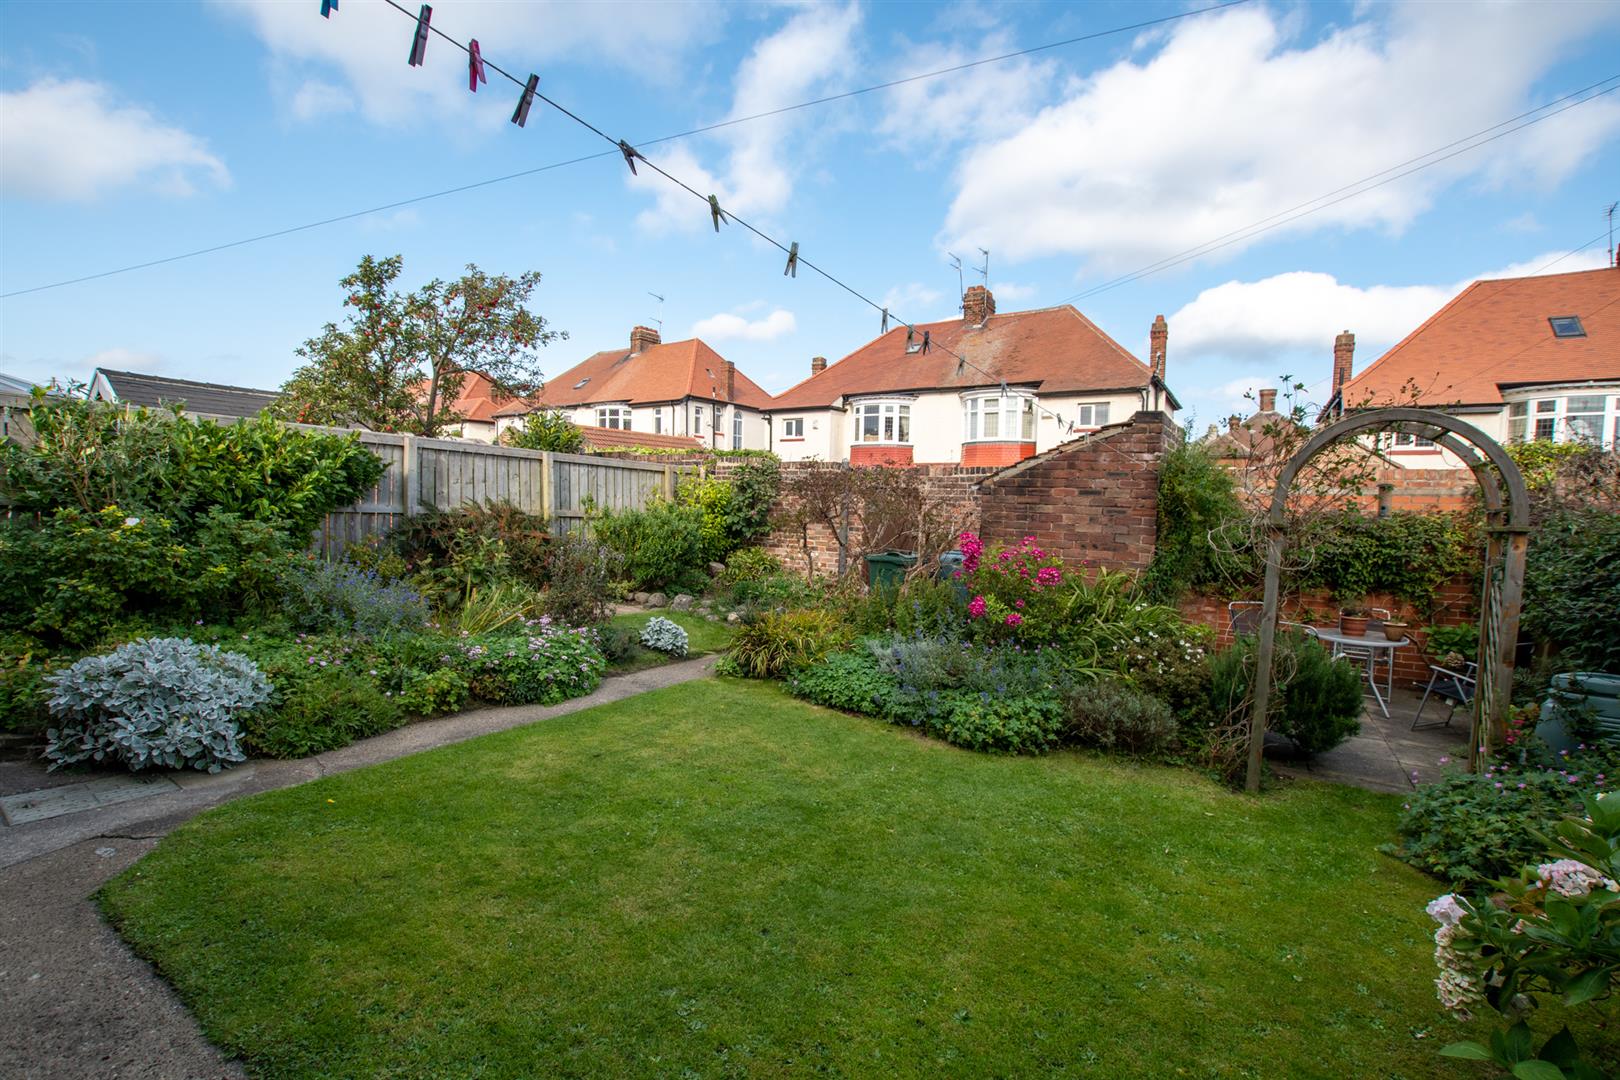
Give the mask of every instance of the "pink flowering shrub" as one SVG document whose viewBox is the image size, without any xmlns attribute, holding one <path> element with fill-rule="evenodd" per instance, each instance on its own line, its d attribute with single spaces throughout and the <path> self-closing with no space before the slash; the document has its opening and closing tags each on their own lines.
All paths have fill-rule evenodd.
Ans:
<svg viewBox="0 0 1620 1080">
<path fill-rule="evenodd" d="M 1449 893 L 1436 899 L 1425 909 L 1436 922 L 1437 993 L 1443 1006 L 1465 1021 L 1478 1009 L 1492 1009 L 1511 1024 L 1491 1037 L 1489 1045 L 1460 1041 L 1441 1050 L 1447 1056 L 1492 1062 L 1518 1076 L 1587 1078 L 1605 1075 L 1582 1059 L 1567 1027 L 1535 1049 L 1526 1018 L 1537 1006 L 1537 995 L 1558 994 L 1568 1006 L 1611 997 L 1620 979 L 1620 824 L 1620 794 L 1588 797 L 1585 816 L 1571 815 L 1560 823 L 1549 851 L 1555 859 L 1524 867 L 1516 877 L 1494 882 L 1496 894 L 1472 899 Z"/>
<path fill-rule="evenodd" d="M 999 547 L 987 552 L 981 539 L 975 533 L 963 532 L 958 543 L 964 555 L 964 583 L 971 597 L 968 607 L 971 628 L 976 639 L 1030 645 L 1052 645 L 1059 640 L 1070 591 L 1064 588 L 1066 575 L 1060 558 L 1041 549 L 1034 536 L 1026 536 L 1017 546 Z"/>
</svg>

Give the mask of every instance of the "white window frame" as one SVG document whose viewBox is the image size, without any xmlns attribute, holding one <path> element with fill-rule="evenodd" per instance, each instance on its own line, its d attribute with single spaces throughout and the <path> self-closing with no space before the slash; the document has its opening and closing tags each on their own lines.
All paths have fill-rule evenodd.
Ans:
<svg viewBox="0 0 1620 1080">
<path fill-rule="evenodd" d="M 628 406 L 609 405 L 595 407 L 596 427 L 632 431 L 633 415 L 632 409 Z"/>
<path fill-rule="evenodd" d="M 784 418 L 781 439 L 804 439 L 804 417 L 793 417 L 791 418 Z"/>
<path fill-rule="evenodd" d="M 740 409 L 732 408 L 732 450 L 742 450 L 744 422 Z"/>
<path fill-rule="evenodd" d="M 1036 404 L 1034 394 L 1015 390 L 992 390 L 963 395 L 963 443 L 994 442 L 1008 442 L 1031 443 L 1036 440 Z M 1014 433 L 1006 431 L 1010 417 L 1020 419 Z M 995 433 L 987 433 L 990 417 L 995 417 Z"/>
<path fill-rule="evenodd" d="M 1546 440 L 1558 444 L 1586 440 L 1595 435 L 1597 444 L 1612 451 L 1620 446 L 1620 394 L 1612 388 L 1590 388 L 1580 387 L 1537 393 L 1509 402 L 1506 413 L 1508 441 L 1518 442 Z M 1592 399 L 1601 400 L 1601 409 L 1587 407 L 1571 413 L 1570 401 L 1588 401 Z M 1576 418 L 1588 422 L 1593 430 L 1583 435 L 1573 429 L 1572 420 Z"/>
<path fill-rule="evenodd" d="M 1074 428 L 1079 429 L 1095 430 L 1108 425 L 1112 402 L 1102 401 L 1100 402 L 1080 402 L 1075 405 L 1075 415 Z"/>
<path fill-rule="evenodd" d="M 860 400 L 851 404 L 852 422 L 850 445 L 912 445 L 910 411 L 913 399 L 876 398 Z M 875 418 L 876 435 L 870 438 L 865 435 L 865 418 L 869 414 Z"/>
<path fill-rule="evenodd" d="M 703 435 L 704 413 L 704 407 L 700 405 L 692 406 L 691 420 L 692 418 L 692 428 L 690 433 L 694 435 Z"/>
</svg>

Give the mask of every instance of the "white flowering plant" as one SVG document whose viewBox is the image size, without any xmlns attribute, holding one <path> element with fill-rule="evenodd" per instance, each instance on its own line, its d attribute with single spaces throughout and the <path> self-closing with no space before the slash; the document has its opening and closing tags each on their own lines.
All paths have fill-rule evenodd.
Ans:
<svg viewBox="0 0 1620 1080">
<path fill-rule="evenodd" d="M 1438 995 L 1442 1004 L 1461 1019 L 1470 1019 L 1475 1009 L 1490 1008 L 1510 1023 L 1492 1034 L 1488 1045 L 1472 1041 L 1456 1042 L 1440 1051 L 1444 1056 L 1493 1062 L 1523 1080 L 1600 1080 L 1606 1073 L 1581 1060 L 1575 1039 L 1566 1027 L 1536 1048 L 1526 1019 L 1537 1006 L 1537 995 L 1554 994 L 1571 1007 L 1614 995 L 1620 972 L 1620 794 L 1607 793 L 1585 799 L 1586 816 L 1571 815 L 1560 821 L 1547 845 L 1551 860 L 1524 867 L 1517 876 L 1494 881 L 1496 892 L 1470 899 L 1451 893 L 1430 902 L 1426 911 L 1440 925 L 1435 933 Z"/>
</svg>

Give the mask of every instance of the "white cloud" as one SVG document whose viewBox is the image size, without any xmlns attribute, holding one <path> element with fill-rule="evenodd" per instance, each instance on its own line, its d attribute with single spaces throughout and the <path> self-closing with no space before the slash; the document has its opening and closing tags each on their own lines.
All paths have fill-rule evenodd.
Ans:
<svg viewBox="0 0 1620 1080">
<path fill-rule="evenodd" d="M 8 195 L 57 200 L 90 200 L 121 186 L 142 186 L 175 195 L 191 195 L 199 178 L 218 186 L 228 185 L 230 177 L 225 165 L 198 136 L 164 123 L 139 105 L 119 102 L 112 88 L 92 81 L 45 79 L 22 90 L 0 93 L 0 186 Z"/>
<path fill-rule="evenodd" d="M 1039 287 L 1035 285 L 1010 282 L 993 282 L 991 290 L 998 302 L 998 308 L 1006 301 L 1020 301 L 1029 299 L 1037 294 Z"/>
<path fill-rule="evenodd" d="M 1329 358 L 1337 332 L 1348 329 L 1356 334 L 1358 357 L 1375 356 L 1404 337 L 1476 279 L 1526 276 L 1542 270 L 1562 253 L 1552 252 L 1453 284 L 1356 287 L 1322 272 L 1294 271 L 1251 282 L 1230 281 L 1205 290 L 1169 318 L 1171 359 L 1216 356 L 1251 359 L 1294 352 Z M 1591 251 L 1559 260 L 1545 272 L 1562 273 L 1606 266 L 1604 252 Z"/>
<path fill-rule="evenodd" d="M 852 68 L 853 36 L 862 18 L 858 5 L 803 7 L 775 32 L 759 41 L 738 69 L 730 120 L 799 103 L 825 89 L 831 79 L 845 77 Z M 720 130 L 714 137 L 727 147 L 724 169 L 705 167 L 687 146 L 649 148 L 648 156 L 703 194 L 715 193 L 723 208 L 747 216 L 772 213 L 785 206 L 793 190 L 793 177 L 781 154 L 782 144 L 801 122 L 801 113 L 787 113 Z M 656 204 L 637 218 L 642 226 L 656 231 L 669 228 L 692 230 L 712 227 L 703 205 L 659 175 L 629 177 L 630 187 L 653 193 Z"/>
<path fill-rule="evenodd" d="M 909 318 L 914 322 L 921 322 L 933 317 L 936 310 L 935 306 L 943 297 L 940 291 L 915 282 L 889 288 L 879 303 L 890 311 L 892 316 Z"/>
<path fill-rule="evenodd" d="M 732 313 L 720 313 L 699 321 L 693 327 L 692 336 L 712 340 L 773 341 L 796 331 L 796 318 L 792 312 L 782 309 L 775 309 L 763 318 L 751 321 L 740 315 Z"/>
<path fill-rule="evenodd" d="M 942 236 L 949 247 L 980 245 L 1012 259 L 1058 254 L 1080 255 L 1094 271 L 1120 270 L 1211 240 L 1515 115 L 1546 94 L 1539 77 L 1604 23 L 1620 19 L 1620 8 L 1578 3 L 1518 3 L 1484 5 L 1420 4 L 1362 9 L 1363 19 L 1304 44 L 1290 39 L 1295 20 L 1251 6 L 1179 23 L 1150 55 L 1124 60 L 1077 83 L 1067 96 L 1015 131 L 981 138 L 964 154 Z M 1556 184 L 1620 127 L 1620 101 L 1604 98 L 1283 227 L 1278 234 L 1328 228 L 1402 229 L 1428 207 L 1440 190 L 1468 176 L 1486 183 Z M 1459 92 L 1458 72 L 1467 72 L 1467 92 Z"/>
<path fill-rule="evenodd" d="M 418 125 L 427 117 L 454 127 L 496 128 L 508 120 L 521 90 L 491 70 L 476 94 L 468 92 L 466 54 L 437 36 L 430 38 L 422 68 L 407 65 L 414 21 L 384 3 L 346 4 L 328 20 L 310 16 L 308 5 L 267 0 L 214 0 L 214 4 L 248 25 L 272 54 L 272 87 L 295 116 L 305 120 L 331 111 L 340 94 L 351 98 L 367 121 L 390 126 Z M 725 10 L 704 0 L 681 4 L 634 0 L 605 4 L 531 0 L 524 3 L 468 0 L 436 9 L 432 25 L 458 40 L 479 39 L 486 57 L 521 79 L 532 69 L 541 75 L 541 91 L 548 89 L 547 63 L 590 58 L 626 71 L 663 79 L 679 71 L 688 49 L 719 34 Z M 531 128 L 548 110 L 537 103 L 529 121 Z"/>
<path fill-rule="evenodd" d="M 878 129 L 899 144 L 928 158 L 949 145 L 983 131 L 1002 131 L 1027 122 L 1041 96 L 1048 90 L 1057 68 L 1053 62 L 1020 59 L 977 66 L 948 76 L 907 83 L 886 92 L 882 118 Z M 984 57 L 1011 52 L 1016 46 L 1005 31 L 977 35 L 971 48 L 934 43 L 922 44 L 903 41 L 898 51 L 905 61 L 890 78 L 900 78 L 953 67 Z"/>
</svg>

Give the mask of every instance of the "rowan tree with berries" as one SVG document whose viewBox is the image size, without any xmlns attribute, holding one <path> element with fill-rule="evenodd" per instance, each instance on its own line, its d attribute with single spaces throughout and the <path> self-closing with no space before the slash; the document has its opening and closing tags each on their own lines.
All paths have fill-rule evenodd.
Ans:
<svg viewBox="0 0 1620 1080">
<path fill-rule="evenodd" d="M 542 385 L 536 348 L 567 337 L 525 306 L 542 276 L 535 270 L 513 277 L 486 274 L 470 263 L 462 277 L 449 283 L 436 278 L 411 293 L 393 287 L 403 269 L 402 255 L 378 259 L 366 255 L 355 272 L 342 279 L 348 313 L 344 325 L 330 323 L 296 350 L 305 362 L 284 385 L 276 410 L 283 418 L 306 423 L 340 425 L 432 436 L 463 419 L 452 406 L 466 377 L 473 372 L 490 379 L 497 399 L 526 398 L 538 393 Z"/>
</svg>

